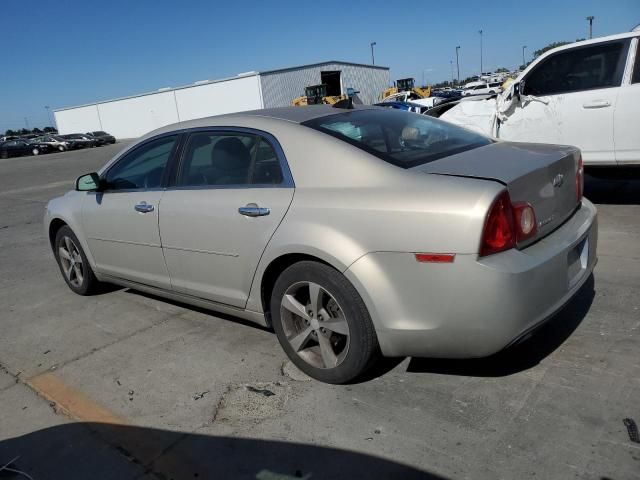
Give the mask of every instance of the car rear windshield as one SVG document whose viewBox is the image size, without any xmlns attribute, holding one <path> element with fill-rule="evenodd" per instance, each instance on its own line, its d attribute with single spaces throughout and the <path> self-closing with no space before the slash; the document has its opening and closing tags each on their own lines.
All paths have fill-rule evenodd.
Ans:
<svg viewBox="0 0 640 480">
<path fill-rule="evenodd" d="M 459 153 L 490 144 L 491 140 L 483 136 L 433 118 L 418 114 L 392 109 L 374 108 L 376 109 L 354 110 L 310 120 L 302 124 L 335 137 L 359 148 L 389 163 L 406 169 L 425 164 L 447 156 Z"/>
</svg>

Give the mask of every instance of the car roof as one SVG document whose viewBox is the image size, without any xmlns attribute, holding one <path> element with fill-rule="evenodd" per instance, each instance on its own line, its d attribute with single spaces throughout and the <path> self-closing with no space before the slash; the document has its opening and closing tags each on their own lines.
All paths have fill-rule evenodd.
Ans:
<svg viewBox="0 0 640 480">
<path fill-rule="evenodd" d="M 205 127 L 220 125 L 220 120 L 228 120 L 232 123 L 238 122 L 238 126 L 242 126 L 243 120 L 248 120 L 257 117 L 271 119 L 299 124 L 311 120 L 322 117 L 344 113 L 349 110 L 339 108 L 335 108 L 329 105 L 310 105 L 308 106 L 295 106 L 263 109 L 247 111 L 207 117 L 170 124 L 148 133 L 140 139 L 144 139 L 165 133 L 186 129 Z M 372 106 L 354 105 L 352 109 L 363 110 L 380 108 Z"/>
<path fill-rule="evenodd" d="M 296 106 L 273 108 L 255 110 L 230 114 L 229 116 L 239 117 L 246 116 L 257 116 L 277 119 L 297 123 L 301 123 L 321 117 L 342 113 L 346 110 L 328 105 L 310 105 L 308 106 Z M 354 105 L 354 108 L 361 109 L 370 109 L 370 107 Z"/>
</svg>

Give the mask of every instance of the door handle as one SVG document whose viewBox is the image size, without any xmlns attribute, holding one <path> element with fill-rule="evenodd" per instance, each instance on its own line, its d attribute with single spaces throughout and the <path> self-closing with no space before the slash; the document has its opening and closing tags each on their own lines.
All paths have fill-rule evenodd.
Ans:
<svg viewBox="0 0 640 480">
<path fill-rule="evenodd" d="M 249 217 L 254 217 L 265 216 L 270 214 L 270 209 L 268 208 L 258 207 L 258 205 L 254 203 L 250 203 L 245 206 L 238 209 L 238 212 L 242 215 Z"/>
<path fill-rule="evenodd" d="M 154 211 L 154 206 L 150 204 L 148 204 L 144 201 L 142 201 L 134 206 L 134 208 L 137 212 L 144 213 L 148 213 Z"/>
<path fill-rule="evenodd" d="M 595 101 L 585 103 L 583 104 L 583 108 L 588 109 L 605 108 L 611 106 L 611 102 L 604 100 L 593 100 Z"/>
</svg>

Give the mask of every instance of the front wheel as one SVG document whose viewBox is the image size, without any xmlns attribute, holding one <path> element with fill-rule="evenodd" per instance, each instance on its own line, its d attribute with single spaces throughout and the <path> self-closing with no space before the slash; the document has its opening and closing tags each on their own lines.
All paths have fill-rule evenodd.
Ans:
<svg viewBox="0 0 640 480">
<path fill-rule="evenodd" d="M 58 145 L 58 149 L 60 152 L 64 152 L 65 151 L 65 147 L 61 145 L 59 147 Z"/>
<path fill-rule="evenodd" d="M 89 295 L 98 289 L 99 283 L 94 274 L 79 241 L 69 226 L 64 226 L 58 230 L 55 238 L 54 247 L 54 253 L 64 280 L 72 291 L 80 295 Z"/>
<path fill-rule="evenodd" d="M 295 264 L 286 269 L 276 281 L 271 298 L 271 313 L 274 329 L 281 345 L 290 359 L 298 368 L 311 377 L 324 382 L 338 384 L 349 382 L 361 375 L 372 365 L 379 355 L 377 336 L 364 302 L 352 284 L 339 272 L 327 265 L 311 261 L 304 261 Z"/>
</svg>

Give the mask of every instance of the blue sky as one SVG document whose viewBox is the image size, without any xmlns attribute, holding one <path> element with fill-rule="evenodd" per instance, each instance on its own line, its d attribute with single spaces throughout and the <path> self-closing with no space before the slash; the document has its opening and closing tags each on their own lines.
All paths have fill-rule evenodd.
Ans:
<svg viewBox="0 0 640 480">
<path fill-rule="evenodd" d="M 553 41 L 572 40 L 587 35 L 586 15 L 594 15 L 594 37 L 627 31 L 640 22 L 640 0 L 537 0 L 533 2 L 484 2 L 460 0 L 454 2 L 332 1 L 209 1 L 77 0 L 39 1 L 3 0 L 1 29 L 3 69 L 0 75 L 0 130 L 25 127 L 25 116 L 30 127 L 48 125 L 45 104 L 55 108 L 134 94 L 169 86 L 179 86 L 199 80 L 220 78 L 251 70 L 264 70 L 332 59 L 367 63 L 371 60 L 369 43 L 376 40 L 375 63 L 391 67 L 391 79 L 413 76 L 421 83 L 423 75 L 429 83 L 451 78 L 451 59 L 455 63 L 455 46 L 460 45 L 460 73 L 463 78 L 479 71 L 479 28 L 484 31 L 484 71 L 499 67 L 514 68 L 522 62 L 522 45 L 528 45 L 527 54 Z"/>
</svg>

